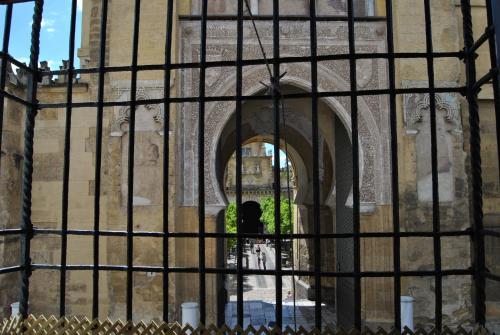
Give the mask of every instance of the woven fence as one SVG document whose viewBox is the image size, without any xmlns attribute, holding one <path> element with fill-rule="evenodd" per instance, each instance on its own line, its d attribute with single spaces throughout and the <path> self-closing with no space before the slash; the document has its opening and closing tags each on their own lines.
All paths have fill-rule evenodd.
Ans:
<svg viewBox="0 0 500 335">
<path fill-rule="evenodd" d="M 205 327 L 201 326 L 194 328 L 189 325 L 181 325 L 177 323 L 169 323 L 152 321 L 148 323 L 141 322 L 135 323 L 131 321 L 126 322 L 106 320 L 102 321 L 76 317 L 68 318 L 47 317 L 30 315 L 26 320 L 16 317 L 3 320 L 0 325 L 0 334 L 32 334 L 57 335 L 62 334 L 71 335 L 82 334 L 103 335 L 117 335 L 121 334 L 132 335 L 157 335 L 161 334 L 176 335 L 213 335 L 224 334 L 231 335 L 235 334 L 246 335 L 270 335 L 274 334 L 295 335 L 400 335 L 399 331 L 394 330 L 388 331 L 380 328 L 375 331 L 365 328 L 362 332 L 355 330 L 348 331 L 341 329 L 334 330 L 326 328 L 321 331 L 315 329 L 309 330 L 299 327 L 295 330 L 289 327 L 284 329 L 264 327 L 255 328 L 251 325 L 244 329 L 238 326 L 231 328 L 227 326 L 218 327 L 213 325 Z M 435 329 L 427 330 L 419 329 L 414 332 L 406 328 L 401 335 L 436 335 L 440 334 L 447 335 L 485 335 L 490 333 L 484 328 L 468 329 L 460 327 L 453 329 L 444 327 L 442 333 Z"/>
</svg>

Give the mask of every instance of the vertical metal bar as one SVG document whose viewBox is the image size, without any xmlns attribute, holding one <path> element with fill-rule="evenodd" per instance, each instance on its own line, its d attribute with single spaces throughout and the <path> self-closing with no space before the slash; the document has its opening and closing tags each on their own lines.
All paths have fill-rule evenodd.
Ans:
<svg viewBox="0 0 500 335">
<path fill-rule="evenodd" d="M 68 217 L 69 180 L 70 170 L 71 131 L 73 85 L 74 69 L 75 30 L 76 24 L 77 0 L 72 0 L 70 25 L 69 46 L 69 63 L 68 67 L 66 100 L 67 104 L 66 111 L 65 137 L 64 152 L 63 182 L 62 199 L 62 216 L 61 239 L 61 258 L 60 262 L 61 266 L 60 277 L 60 301 L 59 305 L 61 317 L 65 315 L 66 277 L 67 253 L 67 239 Z"/>
<path fill-rule="evenodd" d="M 169 203 L 168 199 L 169 195 L 169 160 L 170 152 L 169 147 L 170 143 L 169 139 L 170 123 L 170 88 L 171 74 L 172 48 L 173 10 L 174 4 L 174 0 L 168 0 L 167 5 L 166 37 L 165 52 L 164 89 L 164 103 L 163 107 L 164 111 L 163 140 L 163 234 L 163 278 L 163 321 L 168 323 L 168 318 L 169 292 L 168 288 L 169 284 L 169 229 Z"/>
<path fill-rule="evenodd" d="M 237 39 L 237 51 L 236 60 L 237 64 L 236 71 L 236 154 L 236 199 L 237 221 L 237 321 L 238 325 L 243 326 L 243 278 L 242 272 L 243 270 L 243 239 L 241 234 L 243 233 L 242 221 L 242 137 L 241 131 L 242 123 L 242 81 L 243 37 L 243 0 L 238 0 Z"/>
<path fill-rule="evenodd" d="M 94 202 L 93 253 L 93 278 L 92 318 L 95 319 L 99 317 L 99 241 L 100 219 L 100 201 L 102 154 L 103 117 L 105 71 L 106 51 L 107 20 L 108 12 L 108 0 L 102 0 L 101 5 L 100 39 L 99 54 L 99 71 L 98 80 L 97 103 L 96 137 L 95 172 Z"/>
<path fill-rule="evenodd" d="M 397 119 L 395 85 L 395 69 L 394 46 L 393 19 L 392 0 L 386 0 L 387 36 L 388 66 L 390 98 L 389 98 L 391 137 L 391 172 L 392 178 L 391 182 L 392 188 L 392 210 L 393 230 L 394 234 L 393 241 L 393 257 L 394 279 L 394 317 L 395 329 L 401 329 L 401 317 L 400 300 L 401 295 L 400 238 L 399 234 L 400 230 L 399 211 L 399 188 L 398 165 L 398 146 Z"/>
<path fill-rule="evenodd" d="M 5 18 L 3 39 L 3 43 L 2 47 L 3 57 L 1 61 L 0 76 L 0 91 L 4 92 L 5 91 L 7 71 L 7 60 L 9 49 L 10 34 L 12 17 L 13 4 L 8 4 L 6 9 Z M 3 128 L 4 101 L 4 95 L 0 95 L 0 153 L 2 148 Z M 1 158 L 0 160 L 0 168 L 1 166 Z"/>
<path fill-rule="evenodd" d="M 355 42 L 355 25 L 353 0 L 348 0 L 348 35 L 349 51 L 350 73 L 350 92 L 351 112 L 352 142 L 353 176 L 353 228 L 354 238 L 353 237 L 354 250 L 354 326 L 357 330 L 361 330 L 361 288 L 360 265 L 360 200 L 359 177 L 359 153 L 358 120 L 357 84 L 356 75 Z"/>
<path fill-rule="evenodd" d="M 274 58 L 272 83 L 274 135 L 274 200 L 275 240 L 275 253 L 276 285 L 275 289 L 276 295 L 276 326 L 282 328 L 282 276 L 281 272 L 282 268 L 281 251 L 282 253 L 280 205 L 281 196 L 280 173 L 280 90 L 280 64 L 279 60 L 280 56 L 279 0 L 273 0 L 273 54 Z"/>
<path fill-rule="evenodd" d="M 434 68 L 432 30 L 430 0 L 424 0 L 426 44 L 427 71 L 428 75 L 429 89 L 430 116 L 431 136 L 431 161 L 432 183 L 433 234 L 434 232 L 433 242 L 434 264 L 436 273 L 435 278 L 435 313 L 436 327 L 440 332 L 442 328 L 442 285 L 441 262 L 441 239 L 439 235 L 440 229 L 439 194 L 438 171 L 438 166 L 436 114 Z"/>
<path fill-rule="evenodd" d="M 133 316 L 133 253 L 134 249 L 133 236 L 133 204 L 134 180 L 135 134 L 136 99 L 137 93 L 137 73 L 138 53 L 140 18 L 141 0 L 135 0 L 134 11 L 134 19 L 132 49 L 131 79 L 130 100 L 129 132 L 128 163 L 128 178 L 127 207 L 127 275 L 126 312 L 127 320 L 132 320 Z"/>
<path fill-rule="evenodd" d="M 461 0 L 461 5 L 463 25 L 465 56 L 467 99 L 469 112 L 470 144 L 472 187 L 472 214 L 473 220 L 472 227 L 473 232 L 474 272 L 473 276 L 474 280 L 474 291 L 475 319 L 476 323 L 484 326 L 485 322 L 486 306 L 485 299 L 486 301 L 485 288 L 486 282 L 483 274 L 485 270 L 485 251 L 483 229 L 483 211 L 482 188 L 481 147 L 480 127 L 479 110 L 477 98 L 477 91 L 473 90 L 476 82 L 476 76 L 475 53 L 470 52 L 474 44 L 471 8 L 470 0 Z"/>
<path fill-rule="evenodd" d="M 207 22 L 208 0 L 202 0 L 202 14 L 201 23 L 200 46 L 200 68 L 199 97 L 198 152 L 198 206 L 199 228 L 199 266 L 200 270 L 199 277 L 200 318 L 200 323 L 205 324 L 206 318 L 206 284 L 205 280 L 206 276 L 205 271 L 205 174 L 204 168 L 205 160 L 205 154 L 204 150 L 205 140 L 205 85 L 206 63 L 206 48 Z"/>
<path fill-rule="evenodd" d="M 318 330 L 321 330 L 321 302 L 322 298 L 321 289 L 321 241 L 320 236 L 321 232 L 320 211 L 320 192 L 319 169 L 319 142 L 318 119 L 318 99 L 317 54 L 317 41 L 316 18 L 316 0 L 309 0 L 310 8 L 310 45 L 311 67 L 311 99 L 312 123 L 313 167 L 313 212 L 314 246 L 315 297 L 315 325 Z"/>
<path fill-rule="evenodd" d="M 491 29 L 494 34 L 490 34 L 489 41 L 490 61 L 492 69 L 496 68 L 498 72 L 492 79 L 495 111 L 497 143 L 497 155 L 500 159 L 500 88 L 499 84 L 500 78 L 500 71 L 498 67 L 500 63 L 500 5 L 498 1 L 486 0 L 488 30 Z"/>
<path fill-rule="evenodd" d="M 29 65 L 33 73 L 29 78 L 27 96 L 27 100 L 31 105 L 26 108 L 24 139 L 24 144 L 22 198 L 21 228 L 24 232 L 21 241 L 21 262 L 23 269 L 21 274 L 20 307 L 20 313 L 23 318 L 28 317 L 29 287 L 29 281 L 32 271 L 32 267 L 30 255 L 31 241 L 33 234 L 33 226 L 31 220 L 32 192 L 33 164 L 33 156 L 34 134 L 35 120 L 37 112 L 37 89 L 39 72 L 38 71 L 38 61 L 40 46 L 40 34 L 44 0 L 36 0 L 34 6 L 34 11 L 32 23 L 30 61 Z"/>
</svg>

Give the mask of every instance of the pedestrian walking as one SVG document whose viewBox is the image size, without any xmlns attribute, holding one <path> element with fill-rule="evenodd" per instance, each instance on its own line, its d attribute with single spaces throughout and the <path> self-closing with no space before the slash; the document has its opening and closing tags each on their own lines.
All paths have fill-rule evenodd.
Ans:
<svg viewBox="0 0 500 335">
<path fill-rule="evenodd" d="M 252 239 L 250 242 L 251 255 L 252 254 L 254 254 L 254 243 Z"/>
<path fill-rule="evenodd" d="M 262 251 L 261 257 L 262 261 L 263 269 L 266 270 L 266 254 L 263 252 Z"/>
<path fill-rule="evenodd" d="M 261 269 L 261 257 L 259 254 L 257 257 L 258 265 L 258 269 Z"/>
<path fill-rule="evenodd" d="M 259 256 L 261 251 L 260 246 L 261 245 L 257 245 L 256 250 L 256 252 L 259 258 Z"/>
</svg>

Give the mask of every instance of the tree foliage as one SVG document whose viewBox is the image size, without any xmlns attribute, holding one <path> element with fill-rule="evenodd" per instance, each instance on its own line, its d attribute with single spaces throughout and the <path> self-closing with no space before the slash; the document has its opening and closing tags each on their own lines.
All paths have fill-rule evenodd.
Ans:
<svg viewBox="0 0 500 335">
<path fill-rule="evenodd" d="M 264 223 L 266 232 L 269 233 L 275 233 L 275 228 L 274 207 L 275 203 L 273 197 L 266 197 L 262 199 L 261 204 L 262 214 L 261 219 Z M 282 198 L 280 204 L 281 234 L 287 234 L 291 233 L 292 229 L 292 222 L 293 210 L 288 199 Z"/>
<path fill-rule="evenodd" d="M 261 220 L 264 224 L 266 234 L 267 233 L 275 233 L 274 206 L 274 197 L 266 197 L 261 200 L 260 204 L 262 212 Z M 293 207 L 291 207 L 288 199 L 282 198 L 280 204 L 281 234 L 288 234 L 292 232 L 292 225 Z M 236 203 L 231 202 L 226 209 L 226 233 L 237 233 L 237 218 Z M 228 240 L 228 249 L 231 250 L 235 247 L 237 242 L 233 237 Z"/>
<path fill-rule="evenodd" d="M 226 233 L 237 233 L 237 216 L 236 203 L 232 202 L 228 205 L 228 206 L 226 210 Z M 233 238 L 229 238 L 227 241 L 228 245 L 227 244 L 228 250 L 231 250 L 236 246 L 237 240 Z"/>
</svg>

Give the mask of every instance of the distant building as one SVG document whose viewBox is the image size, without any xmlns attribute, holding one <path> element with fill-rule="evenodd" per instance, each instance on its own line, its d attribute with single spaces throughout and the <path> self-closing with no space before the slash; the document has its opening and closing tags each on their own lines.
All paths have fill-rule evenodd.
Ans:
<svg viewBox="0 0 500 335">
<path fill-rule="evenodd" d="M 242 201 L 255 201 L 259 202 L 262 198 L 274 195 L 274 184 L 273 161 L 272 150 L 266 150 L 265 144 L 261 142 L 253 142 L 242 147 Z M 236 152 L 231 157 L 226 168 L 224 178 L 225 192 L 229 202 L 236 202 Z M 285 166 L 281 166 L 281 176 L 280 185 L 282 197 L 287 197 L 287 174 Z M 290 177 L 290 189 L 292 200 L 295 190 L 295 178 L 292 165 L 290 167 L 289 173 Z"/>
</svg>

